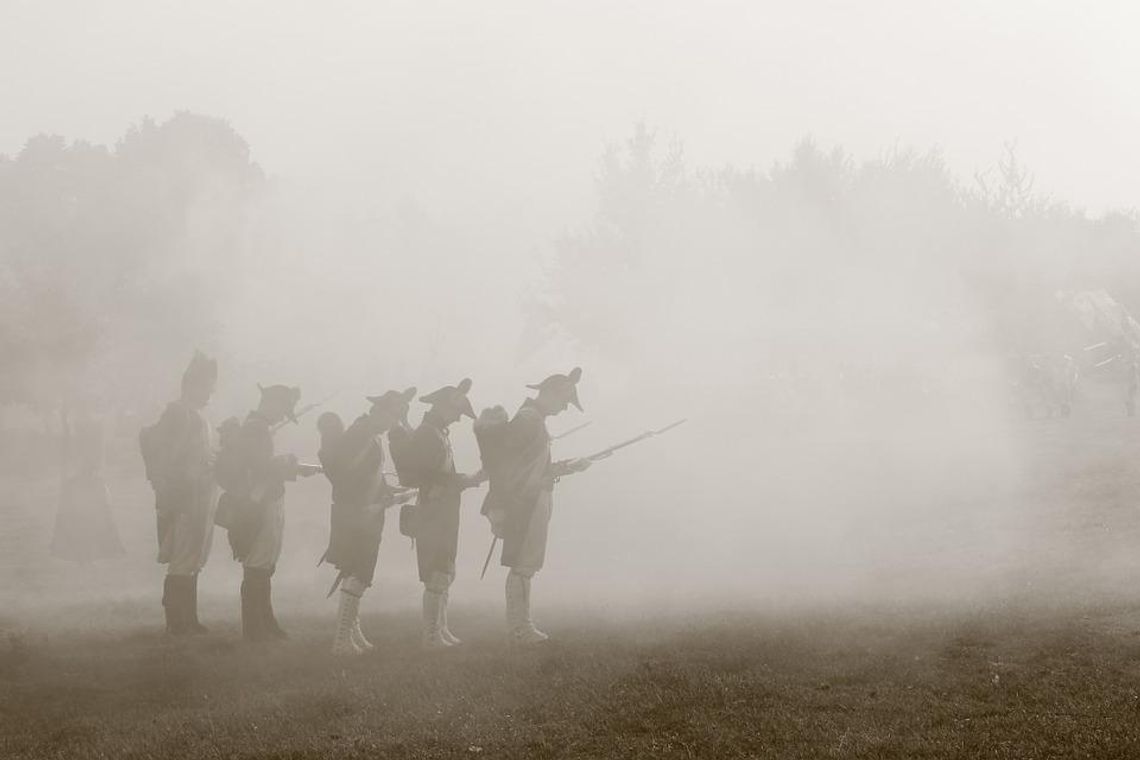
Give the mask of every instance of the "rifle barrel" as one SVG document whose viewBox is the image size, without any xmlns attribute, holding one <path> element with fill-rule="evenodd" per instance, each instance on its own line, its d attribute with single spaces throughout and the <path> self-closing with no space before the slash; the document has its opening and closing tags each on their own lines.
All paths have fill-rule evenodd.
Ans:
<svg viewBox="0 0 1140 760">
<path fill-rule="evenodd" d="M 683 418 L 653 432 L 652 435 L 656 436 L 666 432 L 683 424 L 687 422 L 687 418 Z"/>
<path fill-rule="evenodd" d="M 599 458 L 613 453 L 619 450 L 639 442 L 649 437 L 652 433 L 644 433 L 640 435 L 607 448 L 592 455 L 586 458 L 590 459 Z"/>
<path fill-rule="evenodd" d="M 648 431 L 640 435 L 615 445 L 584 458 L 591 460 L 603 458 L 621 449 L 632 445 L 646 439 L 660 435 L 683 424 L 688 419 L 681 419 L 659 429 Z"/>
</svg>

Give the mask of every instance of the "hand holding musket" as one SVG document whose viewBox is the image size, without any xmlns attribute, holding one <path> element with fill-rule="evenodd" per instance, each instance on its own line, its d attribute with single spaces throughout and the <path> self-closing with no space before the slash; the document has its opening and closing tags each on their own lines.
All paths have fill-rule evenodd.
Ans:
<svg viewBox="0 0 1140 760">
<path fill-rule="evenodd" d="M 393 506 L 399 506 L 412 502 L 418 495 L 418 489 L 414 488 L 392 487 L 390 486 L 379 494 L 373 502 L 366 507 L 369 512 L 375 515 L 381 514 Z"/>
<path fill-rule="evenodd" d="M 489 476 L 481 469 L 472 474 L 460 476 L 459 480 L 461 490 L 465 490 L 478 487 L 489 480 Z"/>
<path fill-rule="evenodd" d="M 297 474 L 302 477 L 308 477 L 323 473 L 324 469 L 321 465 L 308 463 L 299 463 L 296 464 Z"/>
<path fill-rule="evenodd" d="M 567 475 L 583 472 L 592 466 L 594 460 L 590 458 L 578 458 L 574 459 L 561 460 L 556 462 L 551 465 L 551 473 L 550 477 L 554 480 Z"/>
<path fill-rule="evenodd" d="M 322 465 L 299 462 L 294 454 L 285 454 L 274 457 L 274 465 L 281 478 L 292 481 L 299 477 L 310 477 L 324 472 Z"/>
</svg>

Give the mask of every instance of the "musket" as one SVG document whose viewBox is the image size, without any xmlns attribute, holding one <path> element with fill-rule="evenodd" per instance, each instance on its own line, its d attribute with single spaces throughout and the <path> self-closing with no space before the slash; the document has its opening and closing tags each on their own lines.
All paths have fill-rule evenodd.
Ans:
<svg viewBox="0 0 1140 760">
<path fill-rule="evenodd" d="M 305 406 L 293 414 L 291 418 L 288 418 L 277 423 L 269 428 L 272 435 L 285 426 L 291 423 L 297 423 L 299 418 L 326 404 L 338 394 L 334 393 L 318 401 Z"/>
<path fill-rule="evenodd" d="M 418 496 L 418 489 L 401 487 L 391 488 L 390 492 L 383 499 L 378 499 L 375 503 L 381 504 L 385 510 L 395 506 L 401 506 L 410 502 Z"/>
<path fill-rule="evenodd" d="M 606 458 L 615 452 L 649 438 L 655 437 L 675 428 L 686 422 L 688 419 L 681 419 L 658 429 L 648 431 L 628 440 L 609 447 L 584 458 L 590 461 L 595 461 Z M 484 562 L 480 578 L 484 578 L 498 541 L 499 536 L 495 535 Z M 591 423 L 587 423 L 564 433 L 560 437 L 564 436 Z"/>
<path fill-rule="evenodd" d="M 688 419 L 681 419 L 659 429 L 648 431 L 626 441 L 622 442 L 583 458 L 589 461 L 597 461 L 608 457 L 617 451 L 640 442 L 649 438 L 656 437 L 685 423 Z"/>
<path fill-rule="evenodd" d="M 551 437 L 551 442 L 556 441 L 571 435 L 591 425 L 593 421 L 588 421 L 570 429 L 558 435 Z"/>
</svg>

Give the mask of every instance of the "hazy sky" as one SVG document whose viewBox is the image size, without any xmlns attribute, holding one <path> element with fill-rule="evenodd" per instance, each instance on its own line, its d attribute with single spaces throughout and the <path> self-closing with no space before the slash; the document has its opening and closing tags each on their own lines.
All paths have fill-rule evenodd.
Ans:
<svg viewBox="0 0 1140 760">
<path fill-rule="evenodd" d="M 995 162 L 1005 141 L 1016 140 L 1041 189 L 1091 210 L 1140 205 L 1139 99 L 1135 97 L 1135 73 L 1140 70 L 1140 6 L 1127 2 L 960 1 L 816 2 L 341 2 L 120 0 L 116 2 L 0 1 L 0 153 L 14 153 L 29 135 L 43 131 L 104 142 L 147 113 L 161 119 L 182 108 L 227 118 L 250 141 L 257 159 L 272 173 L 305 181 L 380 182 L 458 216 L 484 214 L 487 195 L 536 233 L 564 212 L 576 219 L 589 200 L 592 174 L 604 143 L 624 138 L 638 119 L 683 142 L 693 164 L 770 165 L 809 133 L 825 145 L 841 144 L 861 157 L 875 156 L 895 144 L 942 148 L 951 166 L 964 177 Z"/>
<path fill-rule="evenodd" d="M 663 589 L 789 575 L 843 585 L 878 572 L 910 580 L 899 568 L 923 567 L 949 587 L 998 565 L 1023 527 L 1021 503 L 996 506 L 992 495 L 1019 488 L 1020 442 L 1005 434 L 1005 382 L 994 372 L 961 387 L 996 389 L 990 406 L 975 391 L 937 405 L 932 417 L 876 418 L 878 426 L 827 414 L 844 358 L 884 375 L 852 374 L 854 384 L 879 376 L 914 390 L 975 337 L 974 315 L 945 308 L 947 322 L 930 327 L 929 297 L 943 259 L 885 274 L 888 263 L 812 279 L 785 299 L 765 299 L 760 276 L 771 261 L 743 247 L 755 239 L 720 223 L 662 234 L 653 265 L 576 304 L 605 313 L 636 350 L 606 359 L 571 341 L 519 352 L 523 295 L 539 281 L 536 261 L 562 231 L 589 222 L 598 161 L 606 144 L 627 138 L 639 120 L 682 142 L 693 166 L 771 166 L 806 136 L 868 159 L 900 145 L 939 149 L 962 178 L 994 164 L 1012 139 L 1044 191 L 1092 210 L 1140 206 L 1140 98 L 1135 98 L 1140 11 L 1131 4 L 965 1 L 815 2 L 383 2 L 0 0 L 0 153 L 13 153 L 36 132 L 110 143 L 146 114 L 162 120 L 179 108 L 226 118 L 250 142 L 256 159 L 286 187 L 265 217 L 287 223 L 256 251 L 273 256 L 273 271 L 236 270 L 242 293 L 218 315 L 226 379 L 213 408 L 221 418 L 252 403 L 255 381 L 300 383 L 310 399 L 341 390 L 333 405 L 345 416 L 358 414 L 364 392 L 414 383 L 426 388 L 472 375 L 477 407 L 521 400 L 524 383 L 579 362 L 588 368 L 584 400 L 598 424 L 566 444 L 566 455 L 587 451 L 682 415 L 692 420 L 669 444 L 647 445 L 560 489 L 558 498 L 583 510 L 557 530 L 563 552 L 595 555 L 598 583 L 612 587 L 615 568 L 634 585 L 654 575 Z M 292 549 L 286 551 L 300 576 L 311 578 L 328 513 L 312 509 Z M 694 509 L 739 528 L 726 546 L 722 530 L 693 530 Z M 805 235 L 795 251 L 811 254 L 853 242 Z M 474 568 L 486 547 L 481 519 L 477 540 L 464 539 L 464 567 Z M 775 363 L 806 313 L 817 331 Z M 317 439 L 307 423 L 284 440 L 311 456 Z M 463 467 L 476 462 L 467 431 L 457 434 Z M 431 223 L 383 226 L 418 216 L 392 210 L 424 211 Z M 721 252 L 722 270 L 688 253 Z M 630 535 L 644 535 L 644 551 L 628 552 Z M 650 389 L 637 385 L 645 377 L 666 378 Z M 818 427 L 800 423 L 821 408 Z"/>
</svg>

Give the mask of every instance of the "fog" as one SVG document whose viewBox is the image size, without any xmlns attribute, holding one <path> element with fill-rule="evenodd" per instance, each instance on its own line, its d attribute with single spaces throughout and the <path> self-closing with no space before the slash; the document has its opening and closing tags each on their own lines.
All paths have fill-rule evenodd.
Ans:
<svg viewBox="0 0 1140 760">
<path fill-rule="evenodd" d="M 1043 517 L 1039 489 L 1061 477 L 1074 456 L 1064 437 L 1095 436 L 1115 403 L 1110 381 L 1058 432 L 1021 419 L 1011 356 L 1078 350 L 1101 335 L 1087 328 L 1076 343 L 1040 328 L 1068 315 L 1064 293 L 1107 291 L 1123 308 L 1138 308 L 1135 129 L 1140 111 L 1125 85 L 1140 56 L 1128 37 L 1140 16 L 1128 3 L 1085 8 L 1039 3 L 732 4 L 338 4 L 336 11 L 305 3 L 4 3 L 0 6 L 0 69 L 21 75 L 0 77 L 0 331 L 5 470 L 0 508 L 8 602 L 31 615 L 77 595 L 106 598 L 157 593 L 152 500 L 137 452 L 137 431 L 175 397 L 186 360 L 199 348 L 220 359 L 219 386 L 207 414 L 215 425 L 257 405 L 257 384 L 288 383 L 349 421 L 366 410 L 365 396 L 414 385 L 425 391 L 471 377 L 473 406 L 518 408 L 528 384 L 581 365 L 584 410 L 550 420 L 552 434 L 592 423 L 554 446 L 556 458 L 581 456 L 684 417 L 686 424 L 559 482 L 547 567 L 539 577 L 544 603 L 600 609 L 996 599 L 1026 593 L 1046 599 L 1123 587 L 1136 575 L 1125 538 L 1090 544 L 1057 515 L 1075 504 L 1056 494 Z M 47 553 L 58 488 L 57 415 L 86 404 L 106 423 L 108 490 L 127 555 L 83 570 Z M 322 609 L 331 571 L 315 567 L 328 539 L 329 483 L 318 477 L 289 486 L 280 597 L 282 609 Z M 477 578 L 491 535 L 479 511 L 481 491 L 465 494 L 455 597 L 461 604 L 494 604 L 501 594 L 501 567 Z M 389 516 L 371 607 L 414 605 L 415 558 Z M 234 594 L 241 575 L 220 528 L 202 581 L 210 595 Z M 277 436 L 278 450 L 316 461 L 315 412 Z M 452 429 L 459 469 L 480 468 L 470 422 Z"/>
</svg>

